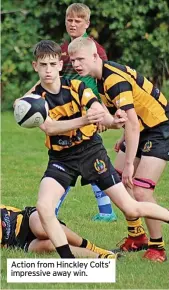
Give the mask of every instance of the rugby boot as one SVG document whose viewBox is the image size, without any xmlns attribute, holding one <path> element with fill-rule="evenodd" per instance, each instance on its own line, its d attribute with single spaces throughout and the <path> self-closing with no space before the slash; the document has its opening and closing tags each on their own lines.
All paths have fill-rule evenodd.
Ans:
<svg viewBox="0 0 169 290">
<path fill-rule="evenodd" d="M 164 249 L 162 250 L 150 248 L 148 248 L 143 256 L 143 258 L 150 260 L 154 262 L 159 262 L 161 263 L 166 261 L 167 260 L 166 251 Z"/>
<path fill-rule="evenodd" d="M 136 237 L 128 236 L 128 237 L 121 240 L 116 246 L 119 246 L 119 248 L 111 250 L 116 253 L 120 251 L 131 252 L 139 251 L 143 250 L 148 249 L 148 239 L 146 235 L 144 234 L 141 235 Z"/>
</svg>

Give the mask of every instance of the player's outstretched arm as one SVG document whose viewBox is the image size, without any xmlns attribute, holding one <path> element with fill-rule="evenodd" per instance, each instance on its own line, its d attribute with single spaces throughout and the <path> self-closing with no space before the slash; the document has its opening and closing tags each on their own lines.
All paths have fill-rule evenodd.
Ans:
<svg viewBox="0 0 169 290">
<path fill-rule="evenodd" d="M 54 136 L 60 134 L 76 129 L 80 128 L 89 124 L 89 122 L 86 116 L 82 116 L 84 117 L 75 118 L 77 119 L 59 121 L 53 120 L 49 117 L 48 116 L 46 120 L 40 127 L 40 129 L 45 132 L 48 136 Z"/>
<path fill-rule="evenodd" d="M 93 119 L 93 122 L 89 122 L 91 121 L 87 118 L 87 115 L 75 119 L 69 120 L 65 120 L 59 121 L 53 120 L 49 117 L 48 116 L 46 120 L 40 127 L 40 129 L 46 133 L 47 135 L 52 136 L 64 133 L 72 130 L 77 129 L 92 123 L 96 123 L 102 121 L 105 115 L 105 112 L 103 108 L 98 102 L 94 102 L 92 105 L 95 109 L 96 114 L 97 112 L 96 118 Z M 97 103 L 99 106 L 99 108 L 97 108 Z"/>
</svg>

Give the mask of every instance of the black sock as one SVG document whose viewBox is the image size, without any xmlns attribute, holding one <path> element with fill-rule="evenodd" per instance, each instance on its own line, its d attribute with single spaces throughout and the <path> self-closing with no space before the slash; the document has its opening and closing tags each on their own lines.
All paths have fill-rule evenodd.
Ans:
<svg viewBox="0 0 169 290">
<path fill-rule="evenodd" d="M 56 251 L 57 251 L 61 258 L 75 258 L 70 249 L 69 245 L 67 244 L 64 245 L 59 247 L 56 247 Z"/>
<path fill-rule="evenodd" d="M 162 237 L 161 237 L 157 239 L 152 239 L 150 236 L 150 241 L 148 243 L 148 248 L 150 249 L 165 250 L 164 246 L 164 242 Z"/>
<path fill-rule="evenodd" d="M 157 239 L 152 239 L 150 236 L 150 242 L 157 242 L 155 243 L 160 242 L 158 243 L 162 242 L 163 242 L 163 241 L 162 237 Z"/>
<path fill-rule="evenodd" d="M 80 247 L 84 248 L 88 247 L 87 246 L 88 241 L 85 239 L 83 239 L 82 241 L 82 245 L 81 243 Z"/>
</svg>

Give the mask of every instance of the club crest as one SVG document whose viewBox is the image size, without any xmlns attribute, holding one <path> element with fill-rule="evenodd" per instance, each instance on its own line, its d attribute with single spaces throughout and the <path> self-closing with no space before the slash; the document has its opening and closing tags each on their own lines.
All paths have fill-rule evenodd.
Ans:
<svg viewBox="0 0 169 290">
<path fill-rule="evenodd" d="M 146 142 L 143 149 L 141 150 L 144 152 L 150 152 L 150 151 L 152 147 L 152 143 L 153 142 L 150 141 Z"/>
<path fill-rule="evenodd" d="M 99 173 L 97 174 L 102 174 L 102 173 L 107 171 L 106 165 L 105 164 L 103 160 L 96 159 L 95 164 L 94 162 L 94 167 L 97 172 Z"/>
</svg>

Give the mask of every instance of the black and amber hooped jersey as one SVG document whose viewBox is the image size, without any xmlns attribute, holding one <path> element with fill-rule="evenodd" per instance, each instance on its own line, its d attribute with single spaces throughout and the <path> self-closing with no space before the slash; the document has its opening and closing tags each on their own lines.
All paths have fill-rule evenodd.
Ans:
<svg viewBox="0 0 169 290">
<path fill-rule="evenodd" d="M 1 217 L 0 237 L 1 243 L 1 247 L 15 246 L 17 242 L 16 239 L 20 232 L 21 225 L 23 217 L 23 213 L 22 210 L 19 209 L 14 207 L 2 205 L 0 205 Z"/>
<path fill-rule="evenodd" d="M 87 88 L 83 82 L 79 80 L 70 80 L 61 78 L 61 89 L 58 94 L 54 94 L 50 93 L 44 89 L 40 84 L 35 89 L 34 94 L 38 94 L 45 98 L 49 106 L 49 116 L 54 120 L 69 120 L 84 116 L 86 113 L 86 107 L 89 108 L 93 102 L 98 101 L 96 96 L 95 96 L 90 88 Z M 81 143 L 85 140 L 89 140 L 93 136 L 96 131 L 96 126 L 92 124 L 78 129 L 67 132 L 66 133 L 54 136 L 46 136 L 46 145 L 48 148 L 56 151 L 60 151 Z"/>
<path fill-rule="evenodd" d="M 161 123 L 169 120 L 169 105 L 166 99 L 159 89 L 155 87 L 152 83 L 132 69 L 130 67 L 121 65 L 111 61 L 103 61 L 103 66 L 102 79 L 98 81 L 98 87 L 99 93 L 103 102 L 107 107 L 110 113 L 114 114 L 117 109 L 120 108 L 126 111 L 134 107 L 140 123 L 140 131 L 143 131 L 144 129 L 151 128 Z"/>
</svg>

